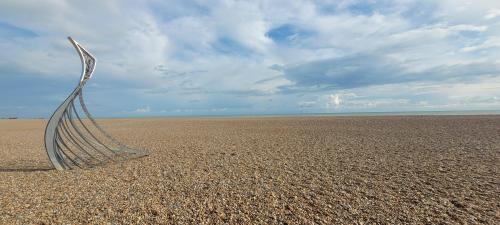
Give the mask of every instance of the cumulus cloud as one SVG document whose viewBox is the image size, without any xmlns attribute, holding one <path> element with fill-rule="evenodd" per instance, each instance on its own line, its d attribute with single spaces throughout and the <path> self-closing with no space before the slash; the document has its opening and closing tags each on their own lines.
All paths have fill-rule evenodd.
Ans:
<svg viewBox="0 0 500 225">
<path fill-rule="evenodd" d="M 339 94 L 331 94 L 330 96 L 329 94 L 329 99 L 328 99 L 329 101 L 327 103 L 327 107 L 330 108 L 332 106 L 336 107 L 340 105 L 342 102 L 341 98 L 340 98 Z"/>
<path fill-rule="evenodd" d="M 151 110 L 150 106 L 146 106 L 144 107 L 138 108 L 135 110 L 134 111 L 134 112 L 139 113 L 147 113 L 151 112 Z"/>
</svg>

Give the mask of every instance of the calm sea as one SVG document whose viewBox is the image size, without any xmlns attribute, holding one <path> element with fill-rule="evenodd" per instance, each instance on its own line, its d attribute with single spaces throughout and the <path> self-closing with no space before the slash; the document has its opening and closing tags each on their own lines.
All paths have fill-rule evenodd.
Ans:
<svg viewBox="0 0 500 225">
<path fill-rule="evenodd" d="M 284 114 L 248 114 L 226 115 L 169 115 L 163 116 L 159 115 L 149 116 L 140 116 L 120 117 L 123 118 L 177 118 L 175 117 L 184 118 L 194 118 L 198 117 L 221 118 L 227 117 L 231 118 L 246 117 L 276 117 L 305 116 L 303 117 L 312 116 L 407 116 L 430 115 L 500 115 L 500 110 L 477 110 L 475 111 L 416 111 L 394 112 L 359 112 L 325 113 L 306 113 Z M 99 117 L 102 119 L 108 119 L 117 118 L 119 117 Z"/>
</svg>

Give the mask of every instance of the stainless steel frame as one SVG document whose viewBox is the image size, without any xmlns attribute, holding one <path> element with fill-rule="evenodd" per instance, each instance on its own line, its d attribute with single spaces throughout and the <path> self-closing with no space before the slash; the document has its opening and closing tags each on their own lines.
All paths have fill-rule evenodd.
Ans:
<svg viewBox="0 0 500 225">
<path fill-rule="evenodd" d="M 56 110 L 51 117 L 46 127 L 45 134 L 45 145 L 48 156 L 53 166 L 58 170 L 64 170 L 76 168 L 87 168 L 105 164 L 109 162 L 114 162 L 135 157 L 149 156 L 149 152 L 132 149 L 119 142 L 103 129 L 94 119 L 89 112 L 83 100 L 83 88 L 87 81 L 91 78 L 96 66 L 96 58 L 91 54 L 77 42 L 68 36 L 69 41 L 73 44 L 81 59 L 82 63 L 82 74 L 79 82 L 76 88 Z M 78 112 L 75 102 L 77 97 L 82 110 L 87 118 L 81 117 Z"/>
</svg>

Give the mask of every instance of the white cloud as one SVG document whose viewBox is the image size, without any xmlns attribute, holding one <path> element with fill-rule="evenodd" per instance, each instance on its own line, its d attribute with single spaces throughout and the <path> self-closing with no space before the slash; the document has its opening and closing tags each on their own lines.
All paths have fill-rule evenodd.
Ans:
<svg viewBox="0 0 500 225">
<path fill-rule="evenodd" d="M 483 17 L 486 19 L 493 19 L 499 16 L 500 16 L 500 9 L 490 9 L 486 15 Z"/>
<path fill-rule="evenodd" d="M 473 45 L 462 48 L 461 51 L 466 52 L 470 52 L 484 50 L 489 50 L 493 48 L 499 48 L 500 46 L 500 38 L 496 37 L 491 37 L 493 38 L 490 38 L 484 42 L 476 45 Z"/>
<path fill-rule="evenodd" d="M 327 99 L 326 106 L 326 108 L 338 107 L 342 102 L 341 96 L 338 94 L 330 94 Z"/>
<path fill-rule="evenodd" d="M 146 107 L 142 107 L 135 110 L 134 112 L 139 113 L 147 113 L 151 112 L 151 110 L 150 106 L 144 106 Z"/>
<path fill-rule="evenodd" d="M 390 1 L 388 5 L 375 1 L 289 1 L 283 0 L 263 1 L 85 1 L 47 1 L 41 4 L 37 1 L 20 1 L 6 0 L 0 2 L 0 22 L 37 33 L 32 37 L 0 37 L 0 67 L 2 79 L 11 74 L 19 74 L 69 80 L 73 74 L 78 77 L 79 59 L 64 37 L 70 34 L 97 56 L 98 60 L 96 73 L 93 90 L 103 92 L 114 88 L 137 95 L 154 108 L 183 108 L 224 109 L 229 113 L 235 107 L 254 110 L 308 108 L 322 110 L 328 108 L 345 110 L 366 107 L 410 107 L 414 105 L 439 105 L 446 101 L 453 102 L 467 97 L 459 97 L 446 87 L 458 87 L 472 96 L 463 107 L 471 102 L 498 97 L 498 92 L 486 94 L 477 88 L 488 85 L 482 81 L 489 77 L 500 77 L 494 69 L 500 54 L 499 47 L 500 25 L 498 21 L 500 2 L 484 0 L 474 1 L 462 0 L 422 1 L 412 0 Z M 280 43 L 267 32 L 284 26 L 296 28 Z M 351 57 L 361 69 L 336 66 L 331 63 Z M 327 73 L 316 67 L 304 72 L 300 65 L 314 65 L 321 61 Z M 418 83 L 419 92 L 407 92 L 411 85 L 405 82 Z M 351 10 L 354 6 L 366 7 L 366 13 Z M 432 91 L 422 94 L 424 87 L 433 86 Z M 287 76 L 293 68 L 298 77 Z M 136 110 L 140 112 L 150 111 L 149 106 Z M 412 79 L 396 76 L 399 74 L 409 75 Z M 272 69 L 270 65 L 281 65 L 279 69 Z M 469 70 L 460 72 L 456 68 L 464 68 Z M 467 82 L 474 86 L 462 87 Z M 374 56 L 370 58 L 358 57 L 364 55 Z M 364 72 L 353 75 L 352 71 Z"/>
</svg>

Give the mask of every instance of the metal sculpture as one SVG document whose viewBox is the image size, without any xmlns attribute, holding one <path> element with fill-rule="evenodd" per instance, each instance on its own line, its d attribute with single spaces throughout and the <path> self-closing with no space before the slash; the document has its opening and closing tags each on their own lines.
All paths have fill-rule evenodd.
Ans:
<svg viewBox="0 0 500 225">
<path fill-rule="evenodd" d="M 95 57 L 91 54 L 77 42 L 70 37 L 67 37 L 78 53 L 82 62 L 82 74 L 79 82 L 76 88 L 56 110 L 51 117 L 46 127 L 45 134 L 45 145 L 48 156 L 53 166 L 58 170 L 65 170 L 75 168 L 87 168 L 131 158 L 145 156 L 149 154 L 147 151 L 141 151 L 129 148 L 114 138 L 101 127 L 94 119 L 89 112 L 83 100 L 83 88 L 92 75 L 95 69 L 96 61 Z M 87 119 L 79 115 L 75 102 L 77 96 L 81 107 Z"/>
</svg>

